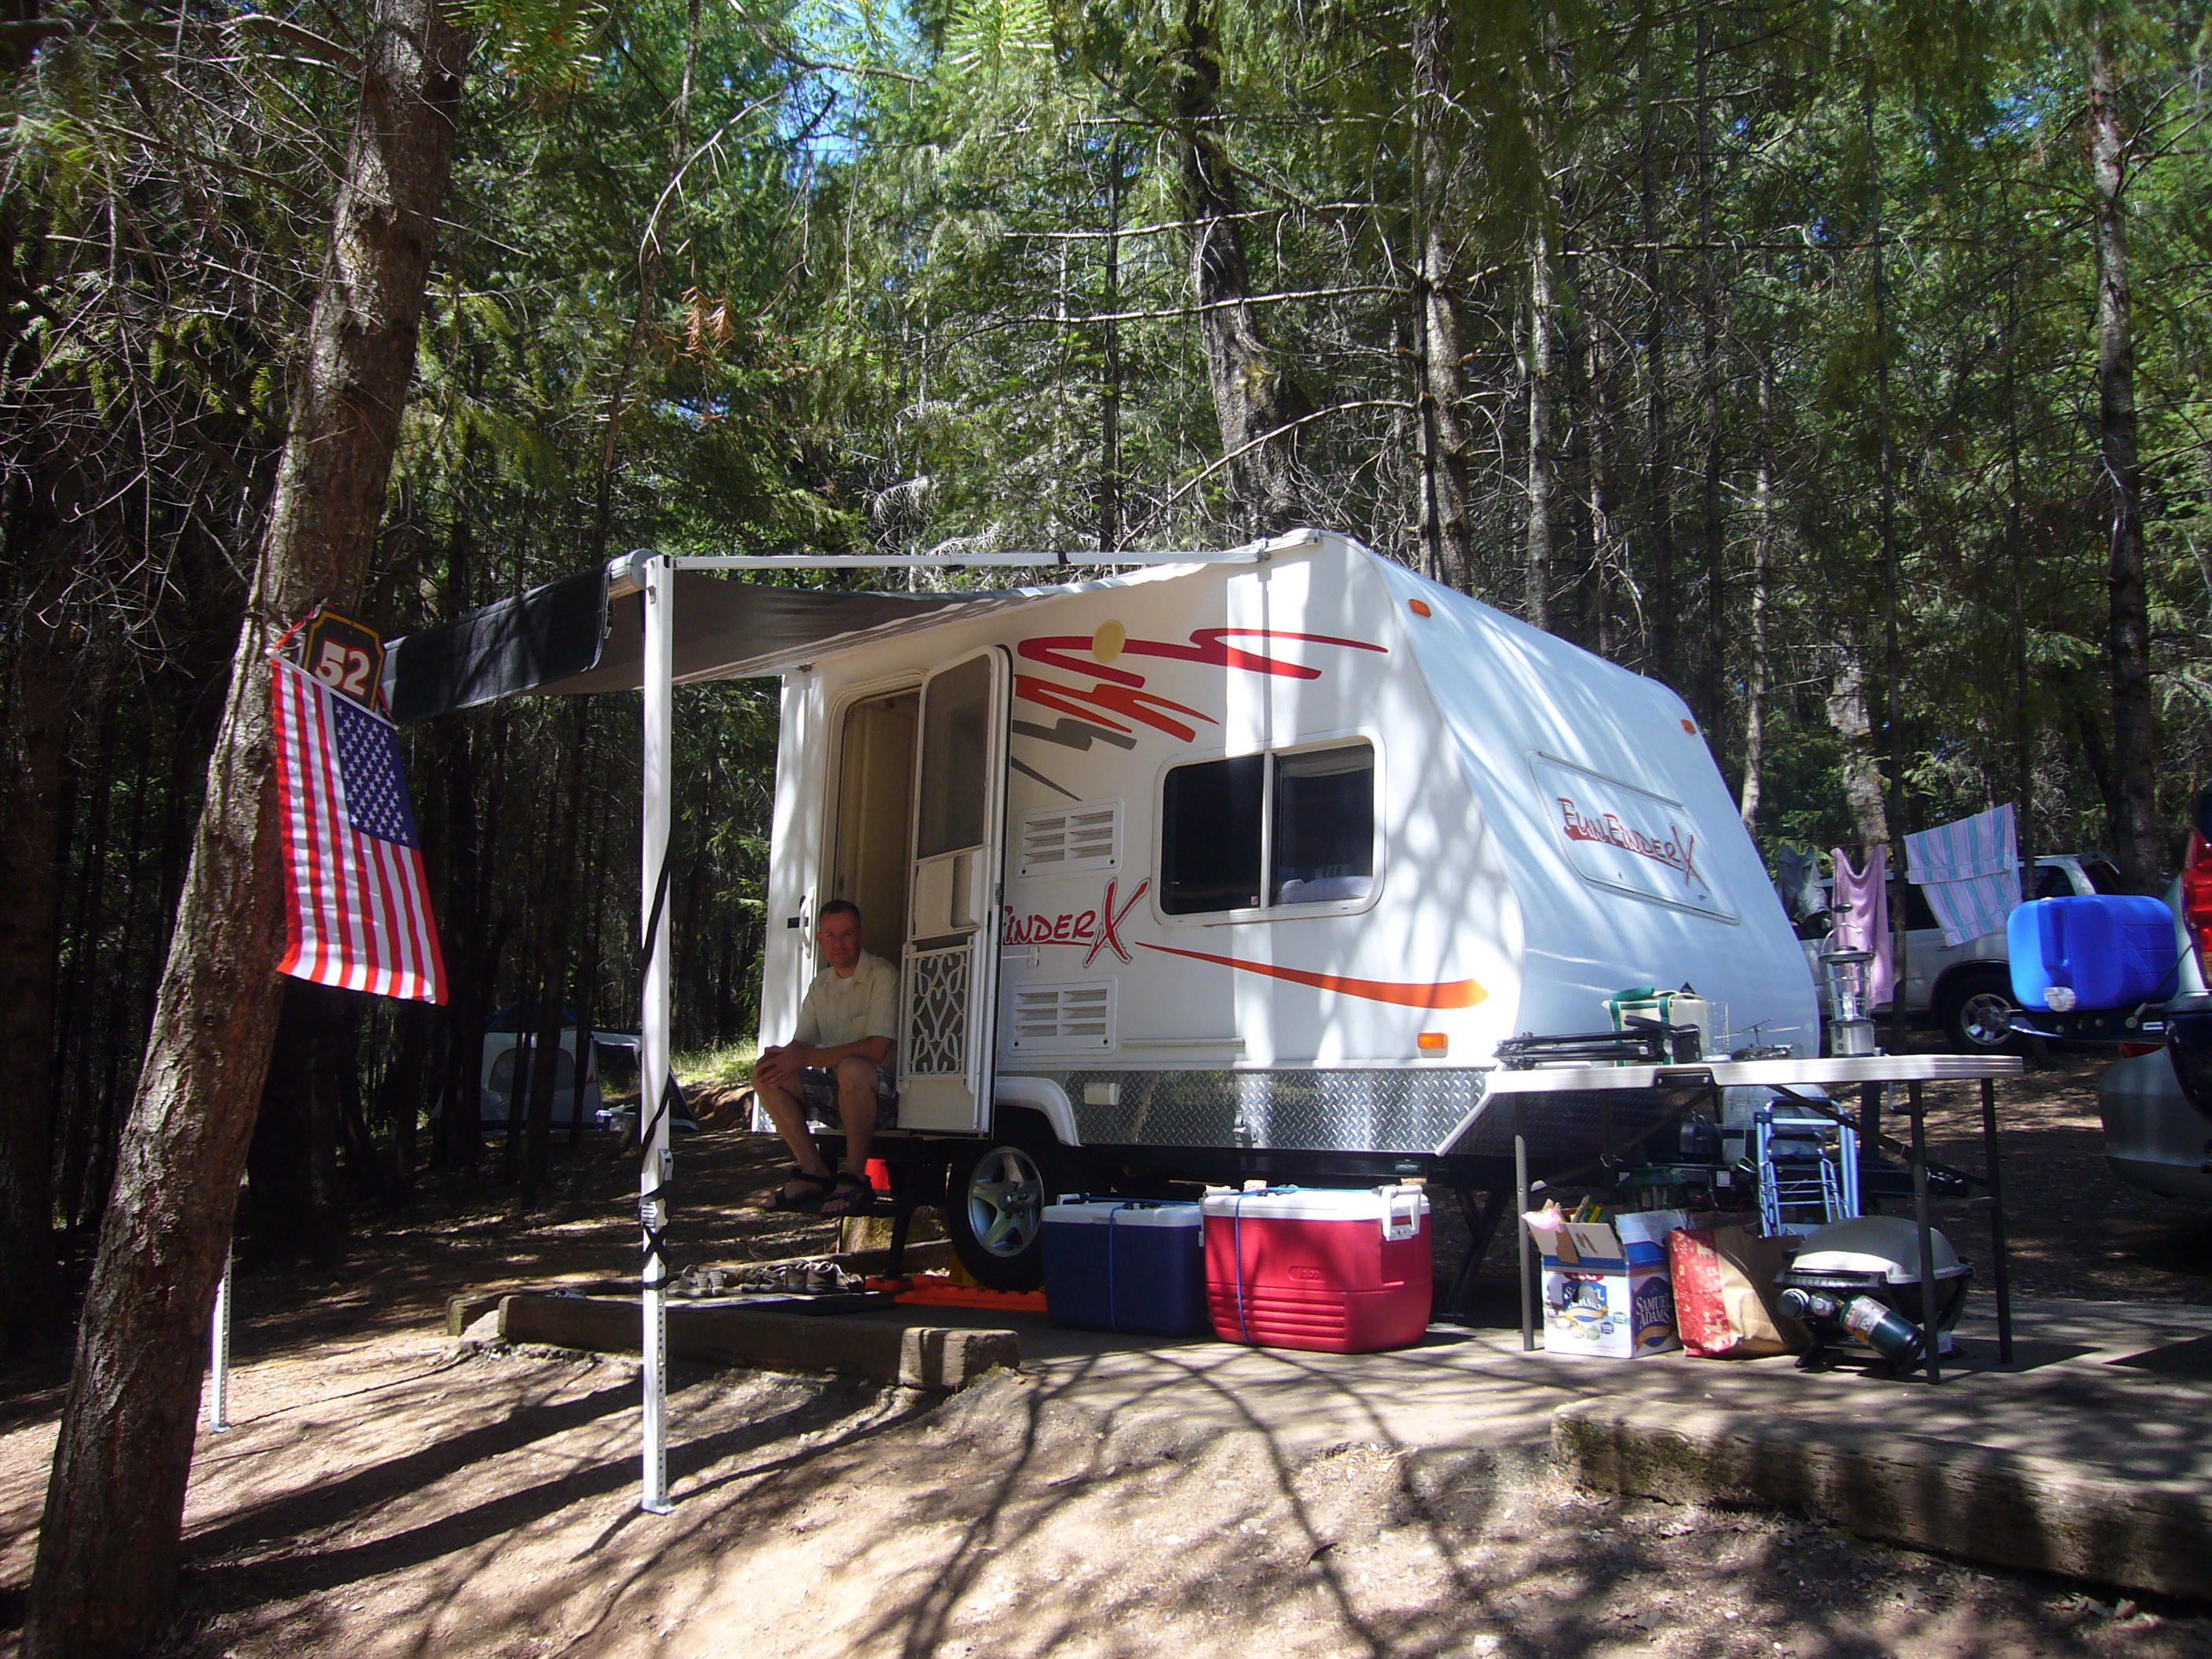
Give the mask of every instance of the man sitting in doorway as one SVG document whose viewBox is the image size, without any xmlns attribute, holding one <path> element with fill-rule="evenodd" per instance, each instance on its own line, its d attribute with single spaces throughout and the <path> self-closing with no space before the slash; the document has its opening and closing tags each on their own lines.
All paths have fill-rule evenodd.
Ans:
<svg viewBox="0 0 2212 1659">
<path fill-rule="evenodd" d="M 798 1169 L 774 1199 L 774 1206 L 839 1217 L 867 1213 L 873 1199 L 865 1165 L 876 1128 L 895 1126 L 896 1097 L 890 1062 L 896 1040 L 899 981 L 896 967 L 862 949 L 863 920 L 857 905 L 842 899 L 824 904 L 817 920 L 816 938 L 826 964 L 808 987 L 791 1042 L 763 1050 L 751 1074 L 757 1097 L 797 1162 Z M 843 1167 L 832 1174 L 807 1127 L 810 1115 L 842 1131 L 846 1143 Z"/>
</svg>

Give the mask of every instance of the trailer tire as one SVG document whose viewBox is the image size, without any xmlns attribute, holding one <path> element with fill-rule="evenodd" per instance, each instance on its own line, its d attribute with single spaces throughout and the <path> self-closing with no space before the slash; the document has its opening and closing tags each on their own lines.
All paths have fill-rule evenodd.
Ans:
<svg viewBox="0 0 2212 1659">
<path fill-rule="evenodd" d="M 2021 1040 L 2008 1027 L 2009 1016 L 2021 1006 L 2013 993 L 2008 969 L 1991 965 L 1963 970 L 1943 986 L 1935 1012 L 1952 1051 L 1964 1054 L 1982 1055 L 2016 1053 Z"/>
<path fill-rule="evenodd" d="M 955 1158 L 950 1170 L 944 1214 L 948 1234 L 960 1262 L 977 1281 L 990 1290 L 1033 1291 L 1042 1285 L 1042 1232 L 1043 1207 L 1062 1194 L 1080 1189 L 1080 1160 L 1033 1114 L 1015 1110 L 1001 1112 L 996 1130 Z"/>
</svg>

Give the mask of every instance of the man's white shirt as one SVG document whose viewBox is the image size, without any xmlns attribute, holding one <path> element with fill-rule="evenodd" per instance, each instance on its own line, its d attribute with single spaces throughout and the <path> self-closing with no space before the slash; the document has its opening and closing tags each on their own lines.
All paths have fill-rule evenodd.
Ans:
<svg viewBox="0 0 2212 1659">
<path fill-rule="evenodd" d="M 863 950 L 849 978 L 841 978 L 833 967 L 825 966 L 816 975 L 805 995 L 793 1037 L 794 1042 L 817 1048 L 835 1048 L 878 1036 L 896 1041 L 899 985 L 898 969 L 886 961 Z"/>
</svg>

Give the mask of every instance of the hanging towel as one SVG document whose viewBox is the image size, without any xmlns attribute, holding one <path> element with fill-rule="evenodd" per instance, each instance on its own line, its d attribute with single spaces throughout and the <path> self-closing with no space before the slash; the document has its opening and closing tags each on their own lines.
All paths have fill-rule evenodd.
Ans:
<svg viewBox="0 0 2212 1659">
<path fill-rule="evenodd" d="M 1777 859 L 1779 873 L 1778 887 L 1787 913 L 1794 923 L 1827 908 L 1829 902 L 1820 885 L 1818 854 L 1783 843 L 1778 847 Z"/>
<path fill-rule="evenodd" d="M 1836 923 L 1828 949 L 1836 950 L 1867 950 L 1875 954 L 1868 968 L 1869 1010 L 1891 1001 L 1894 979 L 1893 948 L 1889 923 L 1887 884 L 1887 848 L 1877 846 L 1869 850 L 1865 870 L 1854 869 L 1843 848 L 1833 849 L 1832 908 Z"/>
<path fill-rule="evenodd" d="M 1909 880 L 1923 889 L 1950 947 L 2004 928 L 2010 915 L 2021 901 L 2014 805 L 2008 804 L 1974 817 L 1905 837 Z"/>
</svg>

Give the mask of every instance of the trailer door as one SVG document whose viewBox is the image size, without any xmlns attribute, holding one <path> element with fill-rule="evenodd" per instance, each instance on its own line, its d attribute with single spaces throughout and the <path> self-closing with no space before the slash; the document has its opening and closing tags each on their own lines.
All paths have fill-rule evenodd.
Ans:
<svg viewBox="0 0 2212 1659">
<path fill-rule="evenodd" d="M 998 915 L 1000 899 L 1010 665 L 1003 647 L 993 647 L 933 672 L 923 682 L 917 727 L 909 898 L 902 973 L 903 1005 L 898 1057 L 901 1127 L 951 1132 L 982 1132 L 989 1127 L 995 1031 Z"/>
</svg>

